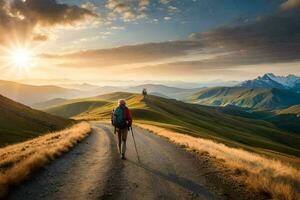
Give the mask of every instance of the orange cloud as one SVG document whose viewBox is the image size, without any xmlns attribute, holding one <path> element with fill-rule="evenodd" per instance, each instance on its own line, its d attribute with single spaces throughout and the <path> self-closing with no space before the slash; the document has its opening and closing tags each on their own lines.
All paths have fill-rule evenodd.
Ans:
<svg viewBox="0 0 300 200">
<path fill-rule="evenodd" d="M 79 22 L 84 21 L 88 19 L 97 17 L 97 14 L 86 8 L 79 7 L 75 5 L 71 5 L 67 4 L 59 3 L 55 0 L 25 0 L 27 1 L 19 0 L 0 0 L 0 42 L 2 43 L 13 36 L 20 40 L 25 40 L 29 38 L 41 40 L 46 40 L 45 36 L 41 37 L 34 36 L 34 29 L 38 26 L 43 26 L 52 27 L 58 25 L 73 25 Z"/>
</svg>

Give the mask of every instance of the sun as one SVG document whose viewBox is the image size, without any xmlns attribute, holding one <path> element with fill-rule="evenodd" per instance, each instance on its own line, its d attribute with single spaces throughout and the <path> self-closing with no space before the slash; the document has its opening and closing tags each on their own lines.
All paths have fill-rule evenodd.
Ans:
<svg viewBox="0 0 300 200">
<path fill-rule="evenodd" d="M 11 58 L 12 63 L 16 66 L 20 68 L 28 68 L 30 66 L 32 58 L 31 54 L 28 50 L 24 49 L 14 49 L 16 50 L 11 51 L 10 60 Z"/>
</svg>

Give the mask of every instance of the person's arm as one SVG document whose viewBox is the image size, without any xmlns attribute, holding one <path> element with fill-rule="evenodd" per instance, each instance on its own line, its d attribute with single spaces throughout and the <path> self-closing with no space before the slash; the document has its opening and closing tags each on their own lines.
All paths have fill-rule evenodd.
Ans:
<svg viewBox="0 0 300 200">
<path fill-rule="evenodd" d="M 126 119 L 128 123 L 128 125 L 127 123 L 128 127 L 131 127 L 132 123 L 132 116 L 130 111 L 127 107 L 125 111 L 126 115 Z"/>
</svg>

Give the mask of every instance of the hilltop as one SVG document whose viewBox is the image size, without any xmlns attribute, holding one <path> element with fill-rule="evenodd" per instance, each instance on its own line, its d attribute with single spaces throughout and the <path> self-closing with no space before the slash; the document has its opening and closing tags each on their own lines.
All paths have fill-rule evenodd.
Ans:
<svg viewBox="0 0 300 200">
<path fill-rule="evenodd" d="M 0 139 L 0 146 L 14 143 L 26 140 L 40 135 L 47 132 L 52 131 L 58 130 L 62 129 L 71 124 L 72 124 L 72 120 L 66 119 L 48 114 L 31 108 L 22 104 L 16 102 L 10 99 L 0 95 Z"/>
</svg>

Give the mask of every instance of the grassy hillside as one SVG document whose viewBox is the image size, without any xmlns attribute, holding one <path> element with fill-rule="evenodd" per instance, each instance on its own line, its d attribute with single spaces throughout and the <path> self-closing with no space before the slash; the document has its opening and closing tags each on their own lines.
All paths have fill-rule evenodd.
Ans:
<svg viewBox="0 0 300 200">
<path fill-rule="evenodd" d="M 101 107 L 114 101 L 116 101 L 121 98 L 127 98 L 129 95 L 129 93 L 125 93 L 119 92 L 117 93 L 100 95 L 95 97 L 78 99 L 73 99 L 69 100 L 65 99 L 55 99 L 44 102 L 37 104 L 34 105 L 34 108 L 44 111 L 51 114 L 67 118 L 75 118 L 79 115 L 83 113 L 87 113 L 87 114 L 91 111 L 97 108 Z"/>
<path fill-rule="evenodd" d="M 171 98 L 166 95 L 159 93 L 155 92 L 151 92 L 150 94 L 149 92 L 149 95 L 156 96 L 168 99 L 169 99 Z"/>
<path fill-rule="evenodd" d="M 245 148 L 253 151 L 272 152 L 279 152 L 293 155 L 300 156 L 300 137 L 283 131 L 277 128 L 271 123 L 261 120 L 256 120 L 233 116 L 220 111 L 213 107 L 204 106 L 186 103 L 180 101 L 168 99 L 150 95 L 145 98 L 141 95 L 128 93 L 113 93 L 97 97 L 102 101 L 106 103 L 99 107 L 94 108 L 76 115 L 74 118 L 79 119 L 95 120 L 100 119 L 109 119 L 113 108 L 117 105 L 116 100 L 121 97 L 127 98 L 127 104 L 131 109 L 133 116 L 136 121 L 142 121 L 145 123 L 153 124 L 180 132 L 189 134 L 194 136 L 212 139 L 232 146 Z M 70 105 L 64 105 L 67 107 Z"/>
<path fill-rule="evenodd" d="M 30 107 L 32 107 L 36 109 L 43 109 L 57 105 L 62 103 L 66 101 L 67 101 L 67 99 L 61 98 L 57 98 L 53 99 L 46 101 L 34 104 Z"/>
<path fill-rule="evenodd" d="M 286 108 L 287 109 L 283 109 L 276 111 L 276 113 L 281 114 L 293 114 L 298 116 L 299 118 L 300 116 L 300 103 L 299 105 L 296 105 Z"/>
<path fill-rule="evenodd" d="M 60 97 L 61 98 L 73 98 L 78 97 L 80 96 L 81 92 L 77 90 L 69 89 L 64 88 L 55 86 L 36 86 L 7 81 L 0 80 L 0 94 L 1 94 L 9 98 L 27 105 L 32 105 L 32 104 L 41 102 Z"/>
<path fill-rule="evenodd" d="M 287 90 L 274 89 L 266 88 L 255 88 L 255 89 L 239 87 L 217 87 L 211 88 L 202 89 L 185 99 L 190 102 L 195 103 L 206 105 L 219 106 L 233 105 L 241 107 L 254 109 L 259 110 L 270 110 L 280 108 L 284 108 L 292 106 L 300 103 L 300 94 L 295 93 Z"/>
<path fill-rule="evenodd" d="M 51 114 L 63 117 L 68 118 L 74 117 L 84 112 L 87 113 L 92 110 L 96 108 L 100 107 L 106 104 L 107 102 L 99 100 L 88 100 L 88 99 L 84 101 L 70 102 L 64 103 L 60 105 L 51 107 L 46 109 L 45 111 Z"/>
<path fill-rule="evenodd" d="M 55 99 L 37 104 L 33 106 L 37 109 L 42 110 L 48 113 L 59 116 L 69 118 L 78 118 L 79 115 L 90 115 L 90 113 L 94 112 L 94 110 L 104 106 L 112 104 L 112 102 L 117 102 L 119 98 L 120 99 L 122 98 L 126 99 L 132 95 L 131 93 L 120 92 L 116 92 L 116 93 L 105 94 L 94 97 L 89 98 L 77 99 L 68 100 L 64 99 Z"/>
<path fill-rule="evenodd" d="M 2 146 L 26 140 L 27 139 L 35 137 L 46 132 L 57 130 L 64 128 L 73 122 L 73 121 L 58 117 L 39 111 L 30 108 L 24 105 L 13 101 L 5 97 L 0 95 L 0 146 Z"/>
<path fill-rule="evenodd" d="M 275 126 L 283 130 L 296 134 L 300 135 L 300 117 L 297 116 L 297 114 L 293 113 L 293 108 L 291 111 L 285 112 L 279 112 L 282 110 L 268 111 L 254 111 L 250 109 L 238 107 L 236 106 L 228 105 L 224 107 L 215 107 L 215 109 L 224 113 L 235 116 L 239 116 L 244 118 L 257 119 L 266 121 L 270 122 Z"/>
</svg>

